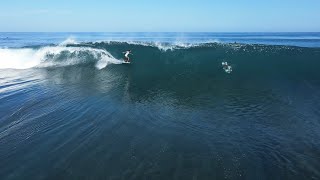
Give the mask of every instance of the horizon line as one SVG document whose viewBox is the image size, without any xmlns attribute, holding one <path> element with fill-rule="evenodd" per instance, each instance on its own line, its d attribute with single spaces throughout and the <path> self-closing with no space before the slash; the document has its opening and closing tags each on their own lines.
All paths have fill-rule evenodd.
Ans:
<svg viewBox="0 0 320 180">
<path fill-rule="evenodd" d="M 0 33 L 320 33 L 320 31 L 0 31 Z"/>
</svg>

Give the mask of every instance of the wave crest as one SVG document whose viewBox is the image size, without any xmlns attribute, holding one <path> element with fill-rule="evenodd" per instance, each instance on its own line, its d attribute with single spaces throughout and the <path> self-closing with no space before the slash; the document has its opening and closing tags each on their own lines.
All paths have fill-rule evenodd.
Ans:
<svg viewBox="0 0 320 180">
<path fill-rule="evenodd" d="M 119 64 L 123 62 L 115 58 L 107 51 L 102 49 L 97 49 L 89 47 L 68 47 L 60 45 L 59 46 L 49 47 L 45 47 L 38 49 L 27 48 L 17 49 L 0 49 L 0 69 L 24 69 L 40 67 L 54 67 L 74 65 L 81 64 L 94 63 L 99 70 L 105 67 L 109 64 Z"/>
</svg>

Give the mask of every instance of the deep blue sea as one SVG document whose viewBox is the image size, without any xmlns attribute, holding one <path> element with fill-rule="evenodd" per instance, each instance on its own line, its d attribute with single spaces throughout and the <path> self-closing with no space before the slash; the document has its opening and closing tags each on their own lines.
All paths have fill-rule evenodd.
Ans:
<svg viewBox="0 0 320 180">
<path fill-rule="evenodd" d="M 64 179 L 68 180 L 93 179 L 179 180 L 258 180 L 320 180 L 320 33 L 0 33 L 0 180 L 43 179 Z M 132 50 L 131 64 L 123 64 L 125 50 Z M 232 69 L 230 73 L 225 72 L 222 62 L 227 62 Z"/>
</svg>

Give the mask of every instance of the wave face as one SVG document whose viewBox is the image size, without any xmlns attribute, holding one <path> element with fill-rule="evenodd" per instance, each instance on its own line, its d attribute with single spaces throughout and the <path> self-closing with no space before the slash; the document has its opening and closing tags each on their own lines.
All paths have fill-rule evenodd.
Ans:
<svg viewBox="0 0 320 180">
<path fill-rule="evenodd" d="M 269 85 L 294 82 L 307 82 L 318 83 L 320 78 L 319 68 L 320 66 L 320 48 L 307 48 L 288 46 L 251 45 L 237 44 L 206 43 L 194 44 L 151 43 L 131 42 L 98 42 L 78 43 L 68 40 L 58 46 L 30 47 L 15 49 L 0 49 L 1 62 L 0 67 L 3 69 L 32 69 L 75 67 L 86 67 L 93 71 L 101 70 L 116 73 L 114 67 L 124 72 L 123 61 L 123 51 L 130 49 L 134 53 L 131 56 L 132 63 L 125 68 L 130 68 L 129 72 L 125 71 L 124 74 L 130 73 L 131 78 L 143 92 L 147 93 L 150 89 L 154 90 L 158 89 L 171 92 L 177 92 L 177 94 L 183 94 L 184 89 L 197 87 L 197 93 L 211 93 L 209 90 L 215 86 L 225 86 L 225 83 L 233 84 L 246 83 L 251 82 L 256 87 L 263 85 L 270 84 Z M 228 62 L 232 67 L 232 73 L 228 74 L 223 69 L 221 62 Z M 108 64 L 111 68 L 106 68 Z"/>
<path fill-rule="evenodd" d="M 100 69 L 104 68 L 108 64 L 120 64 L 123 60 L 123 51 L 130 49 L 134 52 L 132 59 L 135 67 L 142 71 L 146 71 L 151 70 L 152 73 L 167 74 L 179 74 L 183 73 L 191 75 L 198 75 L 205 72 L 210 73 L 218 73 L 221 69 L 220 65 L 222 61 L 226 61 L 233 66 L 237 75 L 241 72 L 241 75 L 253 73 L 256 75 L 263 74 L 271 76 L 274 74 L 299 74 L 303 76 L 308 74 L 312 76 L 317 75 L 317 66 L 319 68 L 320 48 L 305 48 L 289 46 L 246 45 L 242 44 L 227 44 L 213 43 L 191 44 L 153 43 L 125 42 L 105 42 L 77 43 L 72 40 L 68 40 L 57 46 L 34 47 L 11 49 L 0 49 L 0 68 L 5 69 L 9 68 L 16 69 L 24 69 L 36 67 L 53 67 L 86 64 L 93 64 Z"/>
<path fill-rule="evenodd" d="M 129 49 L 133 50 L 132 65 L 134 69 L 142 74 L 147 74 L 152 76 L 177 78 L 181 77 L 186 78 L 192 78 L 204 76 L 214 76 L 222 73 L 221 62 L 226 61 L 234 67 L 233 76 L 247 78 L 253 78 L 260 75 L 266 78 L 280 77 L 282 76 L 302 78 L 319 78 L 318 68 L 320 65 L 320 48 L 306 48 L 287 46 L 248 45 L 240 44 L 229 44 L 213 43 L 191 44 L 147 43 L 121 42 L 98 42 L 94 43 L 85 43 L 77 45 L 69 45 L 73 47 L 81 48 L 85 47 L 104 50 L 108 52 L 118 59 L 122 59 L 122 51 Z"/>
</svg>

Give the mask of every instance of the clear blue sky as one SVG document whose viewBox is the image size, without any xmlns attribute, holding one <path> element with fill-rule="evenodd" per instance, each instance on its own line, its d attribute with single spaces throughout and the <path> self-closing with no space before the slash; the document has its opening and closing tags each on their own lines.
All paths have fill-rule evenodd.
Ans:
<svg viewBox="0 0 320 180">
<path fill-rule="evenodd" d="M 140 31 L 151 32 L 173 31 L 188 32 L 192 31 L 221 32 L 279 32 L 284 31 L 288 32 L 297 31 L 320 31 L 320 0 L 214 0 L 113 0 L 111 1 L 95 0 L 1 0 L 0 7 L 0 31 L 37 31 L 71 31 L 76 32 L 80 31 L 101 32 L 135 32 Z"/>
</svg>

